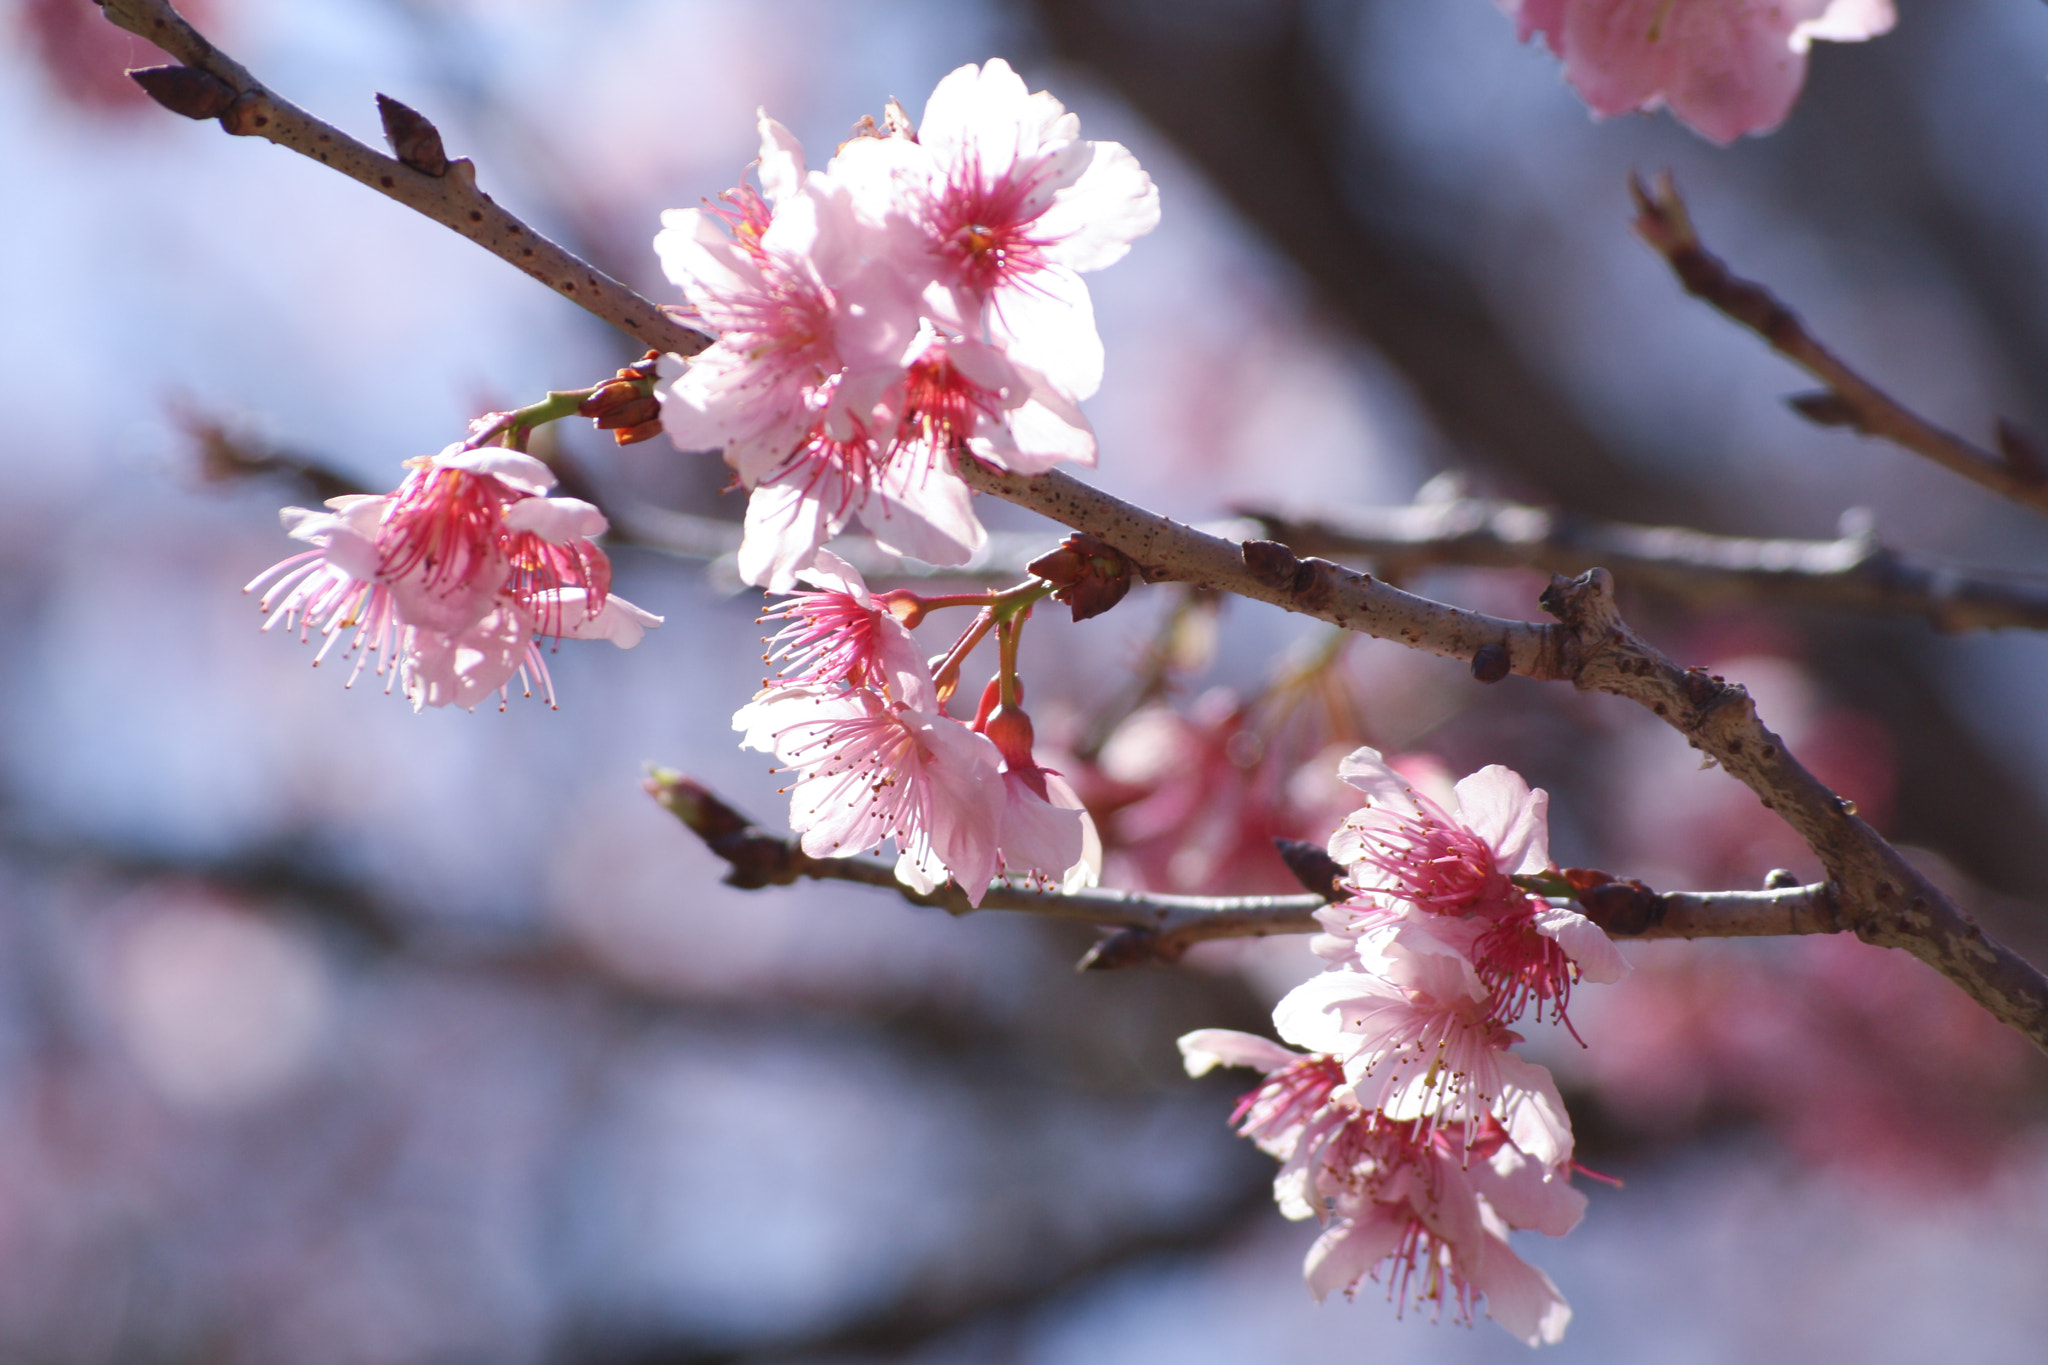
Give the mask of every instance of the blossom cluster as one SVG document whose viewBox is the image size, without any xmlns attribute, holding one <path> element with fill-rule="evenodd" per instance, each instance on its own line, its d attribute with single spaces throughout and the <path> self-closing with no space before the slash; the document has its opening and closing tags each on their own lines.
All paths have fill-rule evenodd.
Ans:
<svg viewBox="0 0 2048 1365">
<path fill-rule="evenodd" d="M 351 686 L 373 655 L 387 692 L 397 682 L 417 710 L 454 704 L 470 709 L 495 692 L 503 700 L 515 675 L 529 693 L 536 683 L 553 706 L 552 682 L 538 638 L 604 639 L 630 649 L 661 619 L 610 593 L 610 561 L 591 539 L 607 529 L 604 515 L 582 499 L 547 496 L 556 478 L 540 460 L 511 449 L 457 445 L 415 461 L 397 491 L 383 495 L 349 495 L 328 500 L 325 511 L 286 507 L 281 518 L 292 537 L 314 547 L 279 562 L 248 585 L 267 615 L 266 630 L 282 622 L 306 639 L 322 637 L 316 665 L 344 640 Z"/>
<path fill-rule="evenodd" d="M 1083 273 L 1111 264 L 1158 221 L 1157 190 L 1123 146 L 1080 139 L 1077 119 L 1047 92 L 1032 93 L 1005 62 L 958 68 L 939 83 L 915 129 L 899 106 L 841 147 L 823 171 L 810 170 L 794 136 L 762 114 L 758 187 L 729 191 L 724 207 L 668 211 L 654 247 L 700 323 L 719 333 L 717 342 L 689 362 L 669 358 L 661 422 L 681 450 L 720 449 L 750 496 L 738 563 L 743 580 L 787 593 L 823 545 L 857 518 L 885 549 L 943 565 L 964 563 L 986 542 L 958 463 L 973 458 L 1021 473 L 1040 473 L 1061 462 L 1094 463 L 1095 439 L 1078 405 L 1098 389 L 1104 360 Z"/>
<path fill-rule="evenodd" d="M 1100 846 L 1082 803 L 1060 775 L 1036 764 L 1030 721 L 1015 704 L 1001 705 L 994 683 L 972 725 L 946 715 L 937 681 L 894 607 L 901 601 L 912 618 L 924 611 L 909 595 L 871 596 L 859 572 L 824 549 L 800 575 L 812 588 L 788 598 L 766 618 L 782 624 L 769 652 L 783 671 L 733 717 L 744 747 L 767 752 L 798 773 L 791 787 L 790 823 L 809 857 L 848 857 L 870 852 L 892 839 L 898 850 L 897 877 L 923 893 L 953 880 L 976 906 L 999 873 L 1075 888 L 1093 884 L 1100 867 Z"/>
<path fill-rule="evenodd" d="M 1896 20 L 1893 0 L 1498 0 L 1517 21 L 1522 39 L 1541 33 L 1552 52 L 1563 60 L 1567 78 L 1596 114 L 1604 116 L 1668 106 L 1676 117 L 1709 139 L 1725 144 L 1745 134 L 1766 132 L 1784 121 L 1803 84 L 1808 50 L 1813 40 L 1858 41 L 1889 32 Z"/>
<path fill-rule="evenodd" d="M 1563 1019 L 1573 981 L 1615 982 L 1628 968 L 1602 930 L 1581 915 L 1529 892 L 1523 883 L 1548 871 L 1547 796 L 1507 769 L 1492 765 L 1458 782 L 1451 808 L 1410 787 L 1374 750 L 1361 747 L 1340 764 L 1339 775 L 1368 798 L 1330 838 L 1329 855 L 1345 868 L 1346 898 L 1318 913 L 1325 929 L 1312 945 L 1330 966 L 1285 996 L 1273 1014 L 1279 1035 L 1305 1052 L 1228 1030 L 1200 1030 L 1179 1040 L 1190 1072 L 1199 1076 L 1218 1064 L 1254 1066 L 1267 1076 L 1237 1107 L 1239 1130 L 1283 1163 L 1274 1191 L 1284 1214 L 1326 1224 L 1306 1263 L 1308 1284 L 1318 1299 L 1381 1277 L 1397 1303 L 1428 1303 L 1469 1320 L 1481 1299 L 1493 1320 L 1529 1344 L 1559 1341 L 1571 1314 L 1554 1284 L 1513 1252 L 1506 1235 L 1515 1228 L 1561 1235 L 1577 1224 L 1585 1199 L 1570 1186 L 1574 1138 L 1550 1072 L 1514 1054 L 1512 1024 L 1531 1011 Z"/>
</svg>

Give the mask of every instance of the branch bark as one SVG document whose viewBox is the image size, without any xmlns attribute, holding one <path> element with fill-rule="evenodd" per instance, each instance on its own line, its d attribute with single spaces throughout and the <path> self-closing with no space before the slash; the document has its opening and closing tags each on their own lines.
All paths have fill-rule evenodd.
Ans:
<svg viewBox="0 0 2048 1365">
<path fill-rule="evenodd" d="M 2000 428 L 2000 453 L 1986 450 L 1917 415 L 1858 373 L 1812 335 L 1798 315 L 1762 286 L 1733 274 L 1722 260 L 1704 249 L 1671 177 L 1665 173 L 1651 187 L 1632 177 L 1631 190 L 1638 212 L 1636 232 L 1664 257 L 1687 291 L 1766 340 L 1777 351 L 1826 385 L 1826 393 L 1793 398 L 1794 409 L 1821 425 L 1848 426 L 1921 455 L 1967 479 L 2037 511 L 2048 512 L 2048 467 L 2026 439 L 2010 427 Z"/>
<path fill-rule="evenodd" d="M 1533 569 L 1570 576 L 1600 563 L 1632 586 L 1655 588 L 1694 603 L 1743 602 L 1923 618 L 1941 631 L 2048 627 L 2048 580 L 1976 571 L 1913 556 L 1884 545 L 1868 533 L 1848 534 L 1832 541 L 1725 537 L 1677 527 L 1651 527 L 1599 521 L 1563 512 L 1492 500 L 1459 499 L 1403 507 L 1345 510 L 1300 517 L 1272 510 L 1245 510 L 1269 537 L 1302 554 L 1363 562 L 1377 573 L 1397 578 L 1437 566 Z"/>
<path fill-rule="evenodd" d="M 708 336 L 679 323 L 631 289 L 562 248 L 495 203 L 477 187 L 474 165 L 466 159 L 436 161 L 416 156 L 419 166 L 377 152 L 278 96 L 196 30 L 165 0 L 96 0 L 109 21 L 161 48 L 184 64 L 183 69 L 220 84 L 212 99 L 191 100 L 191 77 L 169 82 L 162 75 L 138 82 L 161 103 L 189 117 L 216 117 L 229 134 L 260 137 L 326 165 L 456 231 L 605 321 L 658 350 L 692 356 L 711 343 Z M 406 109 L 411 118 L 400 126 L 400 151 L 440 142 L 438 134 L 425 119 Z"/>
<path fill-rule="evenodd" d="M 1099 890 L 1071 893 L 997 883 L 989 888 L 978 909 L 1015 911 L 1116 929 L 1081 960 L 1083 970 L 1175 961 L 1193 944 L 1209 940 L 1317 932 L 1322 927 L 1314 916 L 1331 898 L 1317 893 L 1282 896 L 1205 897 Z M 906 901 L 963 916 L 977 910 L 955 884 L 924 894 L 898 880 L 891 864 L 871 858 L 815 858 L 803 852 L 797 840 L 765 831 L 699 783 L 671 770 L 656 770 L 645 783 L 646 790 L 729 865 L 726 883 L 748 890 L 791 884 L 804 879 L 849 882 L 890 890 Z M 1777 936 L 1841 932 L 1831 887 L 1825 883 L 1748 892 L 1653 892 L 1636 884 L 1613 883 L 1588 896 L 1586 911 L 1615 938 L 1636 939 Z"/>
</svg>

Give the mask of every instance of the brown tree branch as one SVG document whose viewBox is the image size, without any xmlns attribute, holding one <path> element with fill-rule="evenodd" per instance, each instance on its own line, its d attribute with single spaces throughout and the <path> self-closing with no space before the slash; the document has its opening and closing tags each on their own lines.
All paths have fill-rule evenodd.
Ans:
<svg viewBox="0 0 2048 1365">
<path fill-rule="evenodd" d="M 1867 942 L 1906 949 L 1950 977 L 1986 1009 L 2048 1051 L 2048 978 L 1997 942 L 1787 752 L 1782 741 L 1762 724 L 1746 691 L 1697 669 L 1682 669 L 1635 635 L 1614 609 L 1612 577 L 1602 568 L 1552 586 L 1542 603 L 1560 622 L 1552 625 L 1507 620 L 1436 603 L 1268 540 L 1232 542 L 1138 508 L 1058 472 L 1028 477 L 968 460 L 960 468 L 969 485 L 1096 536 L 1129 556 L 1148 580 L 1181 582 L 1249 597 L 1425 651 L 1472 661 L 1476 677 L 1491 682 L 1513 672 L 1622 696 L 1648 708 L 1749 787 L 1803 838 L 1824 864 L 1840 922 Z M 290 146 L 322 159 L 348 148 L 354 175 L 497 251 L 494 220 L 472 187 L 455 186 L 455 209 L 442 191 L 455 172 L 438 179 L 378 156 L 282 102 L 190 28 L 164 0 L 99 0 L 113 19 L 237 92 L 223 126 L 270 136 L 281 118 L 291 126 Z M 619 285 L 626 302 L 539 273 L 563 293 L 657 348 L 692 352 L 708 342 L 657 313 L 618 315 L 646 303 Z M 1869 412 L 1884 415 L 1884 434 L 1931 430 L 1827 356 Z M 1759 291 L 1769 338 L 1804 333 L 1790 315 Z M 1962 468 L 1991 467 L 1985 454 L 1947 437 L 1968 457 Z M 1093 892 L 1104 915 L 1115 897 Z M 561 251 L 571 269 L 590 269 Z M 431 184 L 403 180 L 400 170 Z"/>
<path fill-rule="evenodd" d="M 1424 651 L 1473 661 L 1476 676 L 1491 680 L 1511 672 L 1619 695 L 1648 708 L 1745 784 L 1803 838 L 1827 870 L 1843 925 L 1869 943 L 1905 949 L 1950 977 L 1990 1012 L 2048 1051 L 2048 978 L 1993 938 L 1799 762 L 1760 720 L 1745 689 L 1696 669 L 1681 668 L 1634 634 L 1614 609 L 1612 576 L 1598 568 L 1570 582 L 1556 579 L 1542 602 L 1560 621 L 1549 625 L 1504 620 L 1430 601 L 1320 559 L 1301 559 L 1274 541 L 1229 542 L 1138 508 L 1057 472 L 1029 478 L 969 462 L 962 470 L 971 485 L 1103 539 L 1132 558 L 1148 580 L 1184 582 L 1243 595 Z"/>
<path fill-rule="evenodd" d="M 1321 511 L 1305 517 L 1256 508 L 1243 514 L 1261 524 L 1264 534 L 1300 554 L 1361 562 L 1380 575 L 1401 578 L 1430 567 L 1524 568 L 1571 576 L 1601 564 L 1633 587 L 1650 587 L 1699 605 L 1738 602 L 1920 617 L 1942 631 L 2009 628 L 2048 629 L 2048 579 L 1964 569 L 1895 550 L 1868 534 L 1848 534 L 1831 541 L 1724 537 L 1678 527 L 1650 527 L 1599 521 L 1564 512 L 1492 500 L 1462 499 L 1400 507 Z"/>
<path fill-rule="evenodd" d="M 1315 912 L 1330 901 L 1326 895 L 1210 897 L 1096 890 L 1072 893 L 997 883 L 988 889 L 979 909 L 1016 911 L 1117 929 L 1082 959 L 1083 969 L 1117 968 L 1149 961 L 1174 962 L 1193 944 L 1209 940 L 1318 932 Z M 725 881 L 744 890 L 791 884 L 804 879 L 852 882 L 892 891 L 909 902 L 963 916 L 975 910 L 959 887 L 951 884 L 925 894 L 897 880 L 892 864 L 869 858 L 816 858 L 804 853 L 796 840 L 766 832 L 705 787 L 671 769 L 651 773 L 645 789 L 730 866 Z M 1587 912 L 1615 938 L 1633 939 L 1779 936 L 1841 932 L 1831 889 L 1826 883 L 1743 892 L 1653 892 L 1635 883 L 1610 883 L 1585 894 Z"/>
<path fill-rule="evenodd" d="M 1671 176 L 1667 172 L 1651 186 L 1632 176 L 1631 189 L 1638 212 L 1636 232 L 1665 258 L 1687 291 L 1765 339 L 1774 349 L 1828 386 L 1825 393 L 1796 397 L 1792 406 L 1820 425 L 1848 426 L 1926 457 L 1957 474 L 2037 511 L 2048 511 L 2048 470 L 2029 442 L 2010 427 L 2000 427 L 2000 453 L 1983 449 L 1915 414 L 1857 372 L 1811 334 L 1799 317 L 1764 287 L 1733 274 L 1724 262 L 1703 247 Z"/>
<path fill-rule="evenodd" d="M 216 117 L 228 133 L 261 137 L 326 165 L 454 230 L 655 350 L 692 356 L 710 343 L 710 337 L 679 323 L 631 289 L 540 234 L 478 190 L 473 163 L 440 155 L 438 134 L 423 116 L 389 101 L 384 120 L 401 155 L 411 154 L 411 162 L 382 155 L 275 94 L 197 31 L 165 0 L 97 0 L 109 21 L 175 56 L 184 66 L 138 73 L 138 83 L 164 106 L 189 117 Z"/>
</svg>

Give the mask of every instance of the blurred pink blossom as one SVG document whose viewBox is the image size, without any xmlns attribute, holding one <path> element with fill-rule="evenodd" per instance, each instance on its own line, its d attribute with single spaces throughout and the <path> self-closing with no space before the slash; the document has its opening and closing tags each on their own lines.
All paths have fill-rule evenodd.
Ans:
<svg viewBox="0 0 2048 1365">
<path fill-rule="evenodd" d="M 1768 132 L 1784 121 L 1804 82 L 1807 52 L 1813 40 L 1858 41 L 1889 32 L 1896 18 L 1892 0 L 1499 0 L 1503 9 L 1516 18 L 1523 40 L 1539 32 L 1565 64 L 1565 75 L 1596 115 L 1605 116 L 1668 106 L 1676 117 L 1707 138 L 1724 145 L 1745 134 Z"/>
</svg>

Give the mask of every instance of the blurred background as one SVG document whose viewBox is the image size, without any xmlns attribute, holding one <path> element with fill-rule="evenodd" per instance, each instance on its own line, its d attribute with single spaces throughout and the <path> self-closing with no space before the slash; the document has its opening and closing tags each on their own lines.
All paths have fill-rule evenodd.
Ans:
<svg viewBox="0 0 2048 1365">
<path fill-rule="evenodd" d="M 958 921 L 853 887 L 728 890 L 719 863 L 639 791 L 646 761 L 686 768 L 771 825 L 784 815 L 764 764 L 735 750 L 727 718 L 759 682 L 757 598 L 693 557 L 617 545 L 620 591 L 668 620 L 633 654 L 580 646 L 553 657 L 563 707 L 418 715 L 260 624 L 240 586 L 289 551 L 275 508 L 317 496 L 291 477 L 224 477 L 220 449 L 301 455 L 380 489 L 482 412 L 602 378 L 638 349 L 454 235 L 292 154 L 157 110 L 119 72 L 161 59 L 78 0 L 5 0 L 0 76 L 6 490 L 0 529 L 0 1357 L 41 1362 L 987 1362 L 1496 1361 L 1526 1353 L 1502 1333 L 1307 1298 L 1298 1266 L 1314 1234 L 1273 1211 L 1269 1164 L 1225 1127 L 1242 1075 L 1187 1081 L 1172 1040 L 1194 1026 L 1263 1029 L 1272 1000 L 1317 966 L 1299 939 L 1215 947 L 1176 967 L 1075 974 L 1090 933 L 991 912 Z M 1895 36 L 1815 51 L 1808 91 L 1784 131 L 1719 152 L 1660 115 L 1598 124 L 1489 0 L 763 0 L 192 0 L 186 12 L 280 92 L 372 143 L 377 90 L 426 112 L 507 207 L 656 298 L 671 298 L 647 246 L 660 214 L 735 184 L 762 105 L 802 136 L 816 161 L 891 94 L 913 109 L 947 69 L 998 54 L 1137 154 L 1162 187 L 1163 225 L 1093 285 L 1110 371 L 1094 402 L 1104 487 L 1182 518 L 1491 495 L 1593 518 L 1830 539 L 1846 513 L 1888 545 L 2015 575 L 2043 566 L 2048 527 L 1903 452 L 1803 423 L 1781 401 L 1805 380 L 1682 292 L 1628 229 L 1627 172 L 1674 169 L 1710 245 L 1788 298 L 1854 362 L 1933 418 L 1984 439 L 1996 415 L 2048 432 L 2048 14 L 2025 0 L 1905 0 Z M 1573 998 L 1577 1032 L 1530 1039 L 1568 1089 L 1586 1163 L 1617 1177 L 1570 1239 L 1517 1242 L 1575 1305 L 1561 1360 L 2030 1359 L 2048 1337 L 2048 1067 L 1930 971 L 1894 952 L 1819 940 L 1628 947 L 1635 977 Z M 1639 709 L 1328 634 L 1264 608 L 1149 589 L 1081 627 L 1040 617 L 1024 644 L 1034 712 L 1112 840 L 1110 883 L 1205 891 L 1292 890 L 1269 837 L 1323 838 L 1348 805 L 1330 781 L 1336 753 L 1371 742 L 1420 772 L 1508 763 L 1553 792 L 1556 855 L 1670 888 L 1746 887 L 1813 861 L 1745 792 Z M 1648 591 L 1623 580 L 1624 608 L 1670 654 L 1747 684 L 1793 747 L 2010 942 L 2048 960 L 2048 732 L 2041 637 Z M 619 450 L 578 423 L 554 449 L 618 508 L 737 519 L 719 464 L 654 442 Z M 1421 592 L 1532 617 L 1539 575 L 1437 567 L 1408 577 Z M 991 524 L 1058 540 L 1046 523 L 985 505 Z"/>
</svg>

